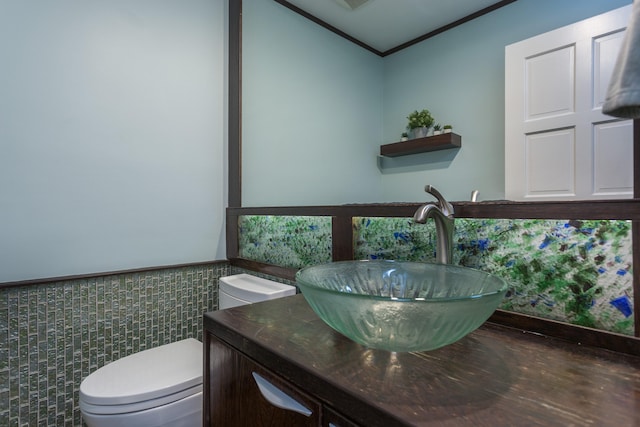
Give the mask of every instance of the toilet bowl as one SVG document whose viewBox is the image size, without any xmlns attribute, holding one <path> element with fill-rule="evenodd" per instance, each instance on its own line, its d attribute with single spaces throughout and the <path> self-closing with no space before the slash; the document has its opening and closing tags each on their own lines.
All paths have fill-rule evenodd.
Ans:
<svg viewBox="0 0 640 427">
<path fill-rule="evenodd" d="M 189 338 L 130 355 L 103 366 L 85 378 L 81 383 L 79 405 L 83 419 L 88 427 L 190 427 L 202 425 L 202 392 L 203 350 L 202 345 L 197 339 Z M 244 274 L 220 278 L 220 309 L 233 307 L 295 294 L 295 287 Z"/>
<path fill-rule="evenodd" d="M 202 386 L 202 344 L 197 340 L 190 338 L 133 354 L 108 364 L 94 372 L 84 379 L 80 387 L 80 409 L 84 420 L 88 427 L 139 426 L 181 426 L 186 427 L 201 424 Z"/>
</svg>

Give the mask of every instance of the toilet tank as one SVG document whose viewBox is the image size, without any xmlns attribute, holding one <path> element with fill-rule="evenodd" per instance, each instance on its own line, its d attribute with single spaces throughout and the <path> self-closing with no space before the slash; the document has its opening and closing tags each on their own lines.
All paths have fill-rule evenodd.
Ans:
<svg viewBox="0 0 640 427">
<path fill-rule="evenodd" d="M 296 287 L 280 283 L 243 273 L 235 275 L 222 277 L 219 280 L 219 308 L 224 309 L 247 304 L 279 298 L 296 294 Z"/>
</svg>

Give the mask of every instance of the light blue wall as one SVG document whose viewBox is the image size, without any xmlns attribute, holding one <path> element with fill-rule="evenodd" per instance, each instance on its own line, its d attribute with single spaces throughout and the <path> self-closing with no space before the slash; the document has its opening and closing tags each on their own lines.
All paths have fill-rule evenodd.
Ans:
<svg viewBox="0 0 640 427">
<path fill-rule="evenodd" d="M 480 190 L 480 200 L 504 198 L 504 48 L 508 44 L 629 4 L 632 0 L 521 0 L 393 55 L 379 58 L 270 0 L 244 1 L 243 30 L 243 206 L 335 204 L 361 202 L 417 202 L 430 198 L 423 192 L 424 184 L 432 184 L 452 200 L 467 200 L 472 189 Z M 427 107 L 441 124 L 451 123 L 462 138 L 463 149 L 428 153 L 384 160 L 382 170 L 377 168 L 378 145 L 397 141 L 404 130 L 408 112 Z"/>
<path fill-rule="evenodd" d="M 11 1 L 0 1 L 0 255 L 0 282 L 13 281 L 224 259 L 224 209 L 226 204 L 225 103 L 225 0 L 139 0 L 112 0 L 105 2 L 70 0 L 49 1 L 45 0 Z"/>
<path fill-rule="evenodd" d="M 462 149 L 428 153 L 400 158 L 386 163 L 382 183 L 384 201 L 419 201 L 427 197 L 423 192 L 423 184 L 432 184 L 452 200 L 468 200 L 471 190 L 479 189 L 481 200 L 504 199 L 504 49 L 507 45 L 631 3 L 631 0 L 519 0 L 509 5 L 391 56 L 385 57 L 384 116 L 384 143 L 396 141 L 406 124 L 406 114 L 416 109 L 428 108 L 440 124 L 452 123 L 455 132 L 462 135 Z"/>
<path fill-rule="evenodd" d="M 383 59 L 351 43 L 287 9 L 272 0 L 252 0 L 243 2 L 242 151 L 242 204 L 248 206 L 331 204 L 375 201 L 380 199 L 381 178 L 375 160 L 382 132 Z"/>
</svg>

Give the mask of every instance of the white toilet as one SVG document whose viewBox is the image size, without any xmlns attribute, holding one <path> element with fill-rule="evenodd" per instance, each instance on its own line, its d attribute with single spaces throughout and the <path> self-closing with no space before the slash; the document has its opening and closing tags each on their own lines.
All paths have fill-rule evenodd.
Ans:
<svg viewBox="0 0 640 427">
<path fill-rule="evenodd" d="M 88 427 L 158 427 L 162 426 L 181 427 L 202 426 L 202 391 L 203 351 L 202 344 L 197 340 L 190 338 L 130 355 L 106 365 L 87 376 L 81 383 L 79 403 L 83 419 Z M 295 287 L 245 274 L 239 274 L 220 278 L 219 305 L 222 309 L 273 299 L 295 294 Z"/>
</svg>

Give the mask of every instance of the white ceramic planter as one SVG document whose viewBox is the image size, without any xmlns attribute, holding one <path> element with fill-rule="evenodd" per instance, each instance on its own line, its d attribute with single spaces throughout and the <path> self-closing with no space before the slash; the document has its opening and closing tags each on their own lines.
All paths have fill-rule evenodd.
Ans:
<svg viewBox="0 0 640 427">
<path fill-rule="evenodd" d="M 428 136 L 429 127 L 420 127 L 420 128 L 416 128 L 412 129 L 413 138 L 422 138 Z"/>
</svg>

